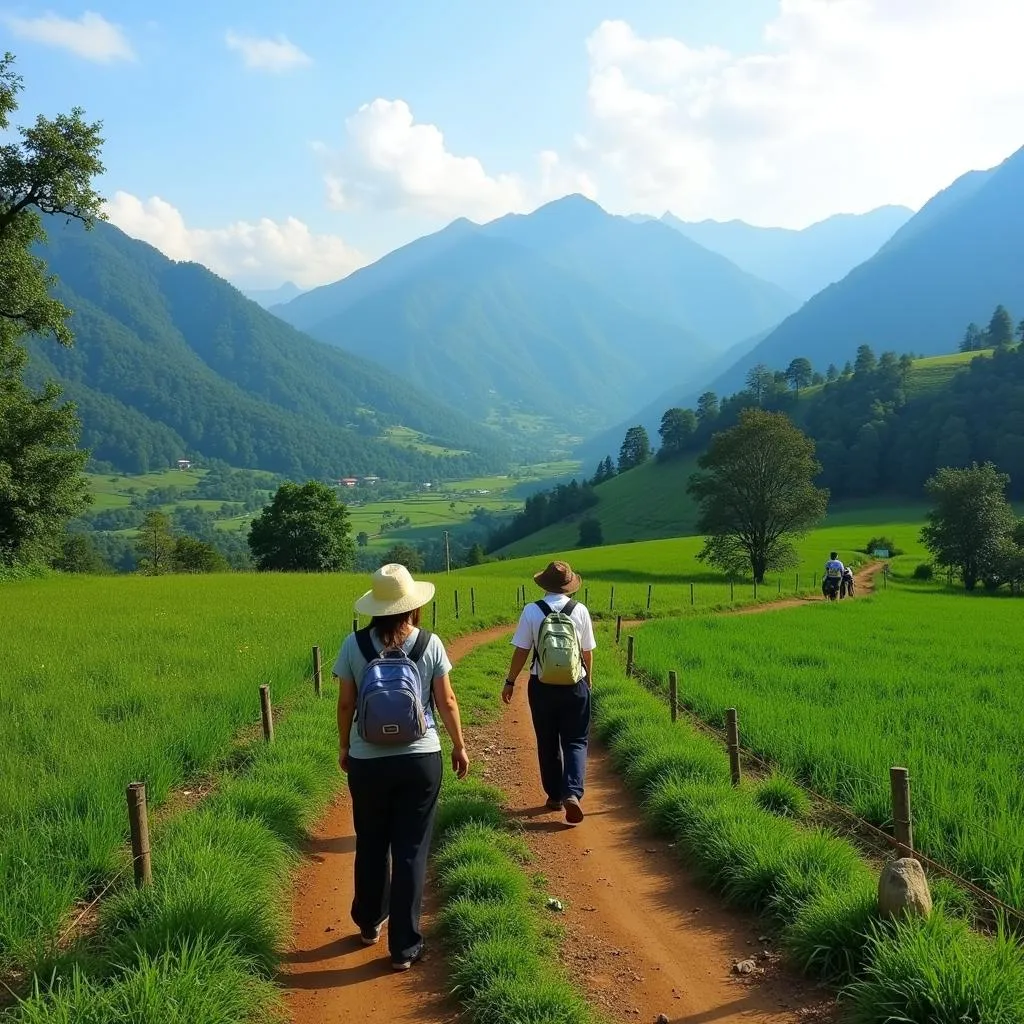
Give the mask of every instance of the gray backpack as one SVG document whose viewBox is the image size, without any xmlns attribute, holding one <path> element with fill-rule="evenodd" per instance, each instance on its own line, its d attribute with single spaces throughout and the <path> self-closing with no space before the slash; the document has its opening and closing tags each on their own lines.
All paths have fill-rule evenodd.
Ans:
<svg viewBox="0 0 1024 1024">
<path fill-rule="evenodd" d="M 355 633 L 356 640 L 363 657 L 368 663 L 358 688 L 356 722 L 359 736 L 366 742 L 378 745 L 407 745 L 424 738 L 433 726 L 432 696 L 425 709 L 421 697 L 421 679 L 418 667 L 431 638 L 429 631 L 421 630 L 408 655 L 401 647 L 376 652 L 368 627 Z"/>
</svg>

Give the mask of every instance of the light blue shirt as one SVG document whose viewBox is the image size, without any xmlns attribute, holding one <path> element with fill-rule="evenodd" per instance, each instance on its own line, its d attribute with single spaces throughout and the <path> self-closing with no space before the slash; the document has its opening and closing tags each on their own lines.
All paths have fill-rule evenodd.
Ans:
<svg viewBox="0 0 1024 1024">
<path fill-rule="evenodd" d="M 408 754 L 422 754 L 440 752 L 441 746 L 436 725 L 430 725 L 425 736 L 413 743 L 393 746 L 368 743 L 359 735 L 357 723 L 353 719 L 349 742 L 349 756 L 356 759 L 369 759 Z M 443 644 L 436 635 L 432 635 L 417 666 L 421 682 L 420 696 L 425 711 L 429 708 L 433 681 L 451 671 L 452 666 Z M 351 679 L 355 681 L 357 692 L 368 664 L 360 650 L 354 633 L 350 633 L 344 640 L 333 668 L 333 674 L 342 679 Z M 411 651 L 419 634 L 419 629 L 414 629 L 401 645 L 407 654 Z M 370 634 L 378 652 L 382 645 L 375 633 Z"/>
</svg>

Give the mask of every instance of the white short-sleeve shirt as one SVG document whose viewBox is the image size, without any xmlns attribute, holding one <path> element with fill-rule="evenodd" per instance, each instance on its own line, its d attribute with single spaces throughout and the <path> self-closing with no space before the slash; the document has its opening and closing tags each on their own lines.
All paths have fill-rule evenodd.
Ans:
<svg viewBox="0 0 1024 1024">
<path fill-rule="evenodd" d="M 536 602 L 532 602 L 524 608 L 512 641 L 513 646 L 522 650 L 535 650 L 538 642 L 540 628 L 545 616 L 543 612 Z M 597 647 L 591 616 L 586 606 L 578 602 L 570 614 L 576 628 L 581 651 L 593 651 Z M 552 611 L 561 611 L 572 599 L 565 594 L 549 594 L 544 595 L 543 600 Z M 531 666 L 531 675 L 536 675 L 536 666 Z"/>
</svg>

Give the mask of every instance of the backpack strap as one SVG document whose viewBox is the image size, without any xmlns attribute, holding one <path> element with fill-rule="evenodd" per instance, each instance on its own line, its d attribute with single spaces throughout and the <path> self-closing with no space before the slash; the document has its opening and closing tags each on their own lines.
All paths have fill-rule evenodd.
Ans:
<svg viewBox="0 0 1024 1024">
<path fill-rule="evenodd" d="M 432 637 L 432 634 L 426 630 L 420 629 L 419 633 L 415 642 L 408 655 L 413 662 L 417 663 L 421 660 Z"/>
<path fill-rule="evenodd" d="M 542 599 L 535 602 L 536 606 L 540 608 L 545 618 L 552 614 L 552 610 L 548 604 Z"/>
<path fill-rule="evenodd" d="M 379 652 L 376 650 L 370 635 L 370 627 L 365 627 L 354 633 L 358 647 L 364 659 L 368 664 L 379 657 Z"/>
<path fill-rule="evenodd" d="M 565 615 L 570 616 L 579 603 L 572 599 L 570 599 L 566 605 L 561 609 L 561 613 Z"/>
</svg>

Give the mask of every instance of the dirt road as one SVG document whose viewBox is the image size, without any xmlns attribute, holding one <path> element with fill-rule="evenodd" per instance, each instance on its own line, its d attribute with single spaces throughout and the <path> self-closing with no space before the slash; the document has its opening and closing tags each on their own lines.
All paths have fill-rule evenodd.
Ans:
<svg viewBox="0 0 1024 1024">
<path fill-rule="evenodd" d="M 779 1024 L 824 1019 L 830 1015 L 830 998 L 784 971 L 754 918 L 729 908 L 697 884 L 667 844 L 645 829 L 633 798 L 615 774 L 603 749 L 592 747 L 588 773 L 585 822 L 576 829 L 543 808 L 524 686 L 499 723 L 471 734 L 471 751 L 485 763 L 485 777 L 507 792 L 510 813 L 522 822 L 538 870 L 544 874 L 551 894 L 563 901 L 566 938 L 561 950 L 570 978 L 616 1021 L 652 1021 L 664 1013 L 672 1024 Z M 341 791 L 307 846 L 307 859 L 297 878 L 293 900 L 294 942 L 279 976 L 292 1024 L 332 1024 L 352 1020 L 417 1024 L 451 1024 L 458 1019 L 458 1007 L 449 996 L 443 960 L 436 950 L 407 975 L 393 975 L 383 947 L 362 948 L 347 915 L 352 898 L 354 838 L 347 792 Z M 510 629 L 501 626 L 455 641 L 448 649 L 454 663 L 476 647 L 507 636 Z M 736 976 L 732 964 L 754 956 L 758 967 L 752 976 Z M 748 612 L 765 612 L 807 603 L 800 599 L 752 607 Z M 858 573 L 858 592 L 870 592 L 875 564 Z"/>
</svg>

